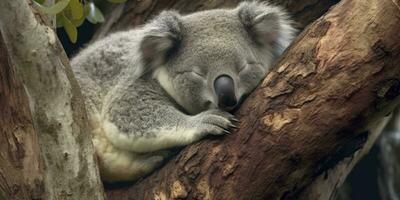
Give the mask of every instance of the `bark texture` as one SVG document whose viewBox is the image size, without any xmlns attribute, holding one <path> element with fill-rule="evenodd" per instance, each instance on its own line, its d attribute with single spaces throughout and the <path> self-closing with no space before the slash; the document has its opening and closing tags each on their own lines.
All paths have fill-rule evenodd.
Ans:
<svg viewBox="0 0 400 200">
<path fill-rule="evenodd" d="M 304 196 L 303 192 L 320 175 L 333 167 L 340 161 L 354 154 L 357 149 L 362 148 L 373 130 L 377 129 L 380 120 L 389 113 L 399 103 L 400 81 L 400 44 L 398 38 L 400 26 L 399 0 L 344 0 L 306 29 L 277 63 L 275 68 L 244 103 L 236 115 L 240 120 L 239 130 L 230 135 L 221 138 L 205 140 L 186 148 L 173 160 L 169 162 L 161 169 L 145 179 L 128 188 L 108 191 L 109 199 L 294 199 Z"/>
<path fill-rule="evenodd" d="M 40 151 L 36 133 L 34 129 L 28 101 L 23 85 L 16 75 L 14 66 L 9 62 L 9 58 L 7 50 L 3 40 L 0 34 L 0 128 L 1 126 L 0 140 L 0 199 L 39 199 L 44 197 L 43 178 L 43 170 L 40 161 Z"/>
<path fill-rule="evenodd" d="M 32 1 L 20 0 L 0 1 L 0 23 L 1 39 L 0 48 L 2 55 L 1 66 L 2 92 L 0 106 L 6 111 L 0 122 L 2 127 L 0 154 L 0 180 L 6 180 L 0 183 L 0 197 L 6 197 L 5 199 L 103 199 L 104 195 L 95 160 L 93 147 L 91 143 L 85 110 L 79 88 L 70 68 L 68 60 L 53 30 L 44 22 L 44 18 L 38 13 L 33 13 L 31 9 Z M 39 161 L 38 143 L 40 148 L 41 158 Z M 15 81 L 16 76 L 22 83 Z M 43 172 L 40 167 L 41 162 L 43 166 Z M 25 93 L 21 92 L 23 87 Z M 6 56 L 4 52 L 9 52 Z M 7 122 L 12 122 L 5 126 Z"/>
<path fill-rule="evenodd" d="M 348 143 L 352 146 L 347 145 L 347 147 L 340 147 L 343 148 L 351 148 L 353 145 L 356 149 L 361 145 L 362 147 L 352 155 L 347 156 L 342 160 L 337 163 L 333 168 L 329 169 L 324 172 L 319 176 L 298 195 L 298 200 L 335 200 L 342 199 L 338 193 L 341 186 L 345 181 L 347 177 L 358 162 L 367 154 L 368 154 L 377 139 L 382 133 L 385 127 L 388 123 L 392 116 L 389 116 L 370 124 L 366 131 L 368 132 L 368 137 L 366 141 L 362 140 L 355 141 L 355 143 Z M 360 142 L 365 142 L 365 144 L 360 144 Z"/>
</svg>

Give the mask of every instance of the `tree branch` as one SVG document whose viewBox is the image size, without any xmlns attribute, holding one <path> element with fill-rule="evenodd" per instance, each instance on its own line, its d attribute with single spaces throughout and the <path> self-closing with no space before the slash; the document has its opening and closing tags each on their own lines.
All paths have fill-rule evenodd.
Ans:
<svg viewBox="0 0 400 200">
<path fill-rule="evenodd" d="M 53 30 L 44 22 L 45 18 L 38 13 L 33 13 L 31 9 L 32 1 L 20 0 L 0 1 L 0 26 L 1 36 L 4 40 L 8 53 L 8 58 L 14 67 L 18 78 L 22 80 L 29 102 L 34 127 L 37 134 L 44 167 L 43 180 L 37 179 L 43 190 L 41 196 L 50 199 L 103 199 L 104 195 L 95 160 L 93 147 L 90 138 L 86 113 L 78 85 L 74 78 L 67 58 Z M 30 168 L 29 163 L 24 163 L 24 167 Z M 30 179 L 28 174 L 24 174 L 23 178 Z M 36 139 L 32 138 L 34 144 Z M 32 124 L 28 122 L 29 127 Z M 34 163 L 40 162 L 36 160 Z"/>
<path fill-rule="evenodd" d="M 36 133 L 33 126 L 32 119 L 29 107 L 29 103 L 22 84 L 16 76 L 14 67 L 9 61 L 9 56 L 3 39 L 0 34 L 0 126 L 1 127 L 0 144 L 0 199 L 37 199 L 44 198 L 43 189 L 43 173 L 42 164 L 40 158 L 40 151 Z"/>
<path fill-rule="evenodd" d="M 400 89 L 400 68 L 396 66 L 400 61 L 400 45 L 398 41 L 398 34 L 400 30 L 400 14 L 391 0 L 344 0 L 307 28 L 283 56 L 263 82 L 243 104 L 237 115 L 241 122 L 239 130 L 225 137 L 205 140 L 184 149 L 179 155 L 160 170 L 129 188 L 109 191 L 108 195 L 110 199 L 176 199 L 180 198 L 195 199 L 288 199 L 295 198 L 320 175 L 362 147 L 369 136 L 369 132 L 378 122 L 398 105 Z"/>
</svg>

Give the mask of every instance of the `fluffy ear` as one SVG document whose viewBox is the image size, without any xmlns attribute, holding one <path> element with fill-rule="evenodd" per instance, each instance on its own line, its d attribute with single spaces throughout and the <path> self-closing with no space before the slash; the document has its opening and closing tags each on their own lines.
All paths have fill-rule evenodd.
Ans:
<svg viewBox="0 0 400 200">
<path fill-rule="evenodd" d="M 278 52 L 273 52 L 280 54 L 290 43 L 294 39 L 295 30 L 292 26 L 292 22 L 289 18 L 287 13 L 281 8 L 277 6 L 268 5 L 268 4 L 255 1 L 251 2 L 245 2 L 241 3 L 238 7 L 238 12 L 239 18 L 245 27 L 248 31 L 250 35 L 257 43 L 267 47 L 273 47 Z"/>
<path fill-rule="evenodd" d="M 142 40 L 140 44 L 140 50 L 145 67 L 149 67 L 152 69 L 161 65 L 165 63 L 169 56 L 178 46 L 181 39 L 181 24 L 180 15 L 173 11 L 164 11 L 144 28 L 144 35 Z"/>
</svg>

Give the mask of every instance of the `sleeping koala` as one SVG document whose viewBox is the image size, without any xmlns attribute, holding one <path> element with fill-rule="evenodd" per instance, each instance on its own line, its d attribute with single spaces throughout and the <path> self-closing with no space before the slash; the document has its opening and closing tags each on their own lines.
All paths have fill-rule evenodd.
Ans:
<svg viewBox="0 0 400 200">
<path fill-rule="evenodd" d="M 287 14 L 278 7 L 256 2 L 244 2 L 234 9 L 220 9 L 198 12 L 183 16 L 173 11 L 166 11 L 147 24 L 140 28 L 113 34 L 91 45 L 78 54 L 72 61 L 73 69 L 83 92 L 93 135 L 93 141 L 99 161 L 101 175 L 103 180 L 108 182 L 119 181 L 136 180 L 152 171 L 171 155 L 170 149 L 192 143 L 208 135 L 222 135 L 229 132 L 235 118 L 228 112 L 236 107 L 243 97 L 250 93 L 265 76 L 275 58 L 280 55 L 292 40 L 294 32 Z"/>
</svg>

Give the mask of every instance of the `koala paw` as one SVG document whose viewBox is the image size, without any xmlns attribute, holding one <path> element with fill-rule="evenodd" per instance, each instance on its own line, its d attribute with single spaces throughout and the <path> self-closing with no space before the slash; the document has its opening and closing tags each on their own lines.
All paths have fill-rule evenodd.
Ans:
<svg viewBox="0 0 400 200">
<path fill-rule="evenodd" d="M 232 129 L 236 128 L 236 126 L 232 123 L 234 122 L 238 122 L 234 117 L 233 115 L 227 112 L 215 109 L 216 110 L 210 110 L 202 112 L 195 116 L 195 120 L 193 124 L 198 130 L 198 134 L 201 136 L 210 135 L 208 134 L 217 135 L 229 134 Z"/>
</svg>

